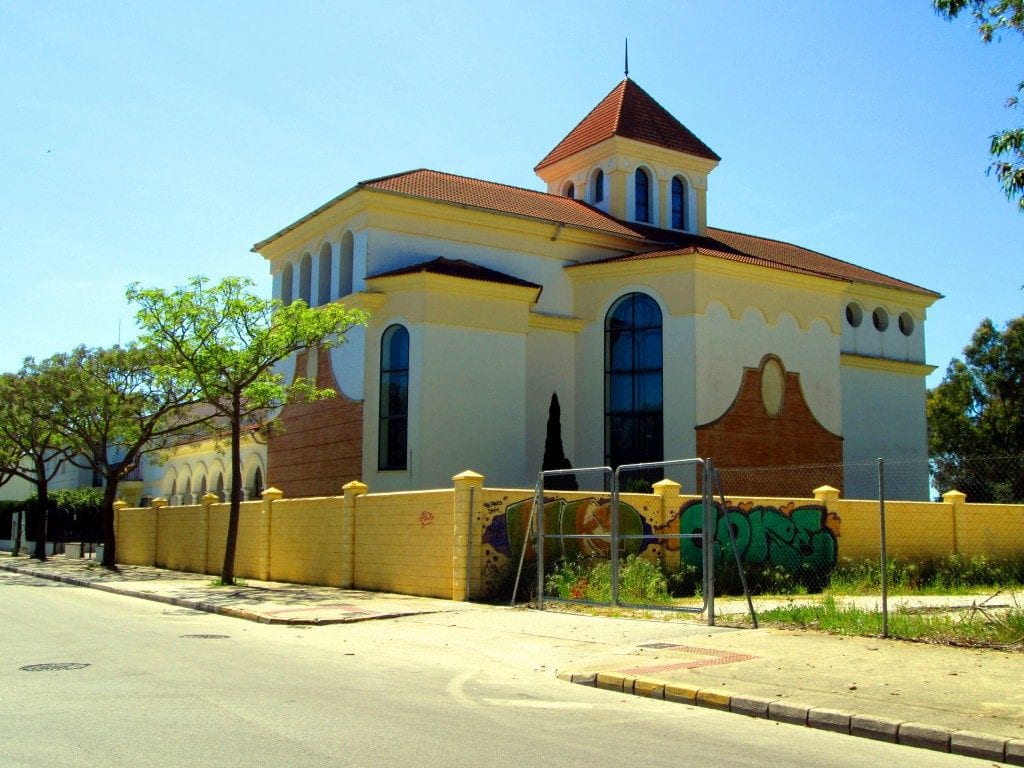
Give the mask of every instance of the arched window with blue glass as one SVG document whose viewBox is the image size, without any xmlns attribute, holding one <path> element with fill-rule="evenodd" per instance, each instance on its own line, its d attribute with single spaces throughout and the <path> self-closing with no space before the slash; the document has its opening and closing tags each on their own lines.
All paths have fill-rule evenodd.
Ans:
<svg viewBox="0 0 1024 768">
<path fill-rule="evenodd" d="M 635 220 L 641 222 L 650 222 L 650 179 L 646 170 L 642 168 L 638 168 L 635 173 L 634 180 L 634 200 Z"/>
<path fill-rule="evenodd" d="M 675 229 L 686 230 L 687 189 L 686 183 L 681 177 L 677 176 L 672 178 L 671 187 L 671 227 Z"/>
<path fill-rule="evenodd" d="M 641 293 L 630 293 L 617 300 L 607 314 L 605 324 L 605 460 L 609 466 L 650 461 L 661 461 L 663 457 L 663 358 L 661 309 L 651 297 Z"/>
<path fill-rule="evenodd" d="M 598 168 L 593 174 L 591 183 L 592 187 L 592 196 L 594 204 L 604 202 L 604 174 L 602 169 Z"/>
<path fill-rule="evenodd" d="M 387 328 L 382 336 L 380 374 L 378 453 L 378 470 L 403 470 L 407 468 L 409 364 L 409 334 L 406 328 L 400 325 L 392 325 Z"/>
</svg>

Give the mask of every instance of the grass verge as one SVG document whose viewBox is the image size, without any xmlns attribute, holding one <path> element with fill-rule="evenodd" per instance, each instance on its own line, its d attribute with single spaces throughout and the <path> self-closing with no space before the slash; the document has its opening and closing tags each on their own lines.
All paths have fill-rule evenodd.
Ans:
<svg viewBox="0 0 1024 768">
<path fill-rule="evenodd" d="M 888 622 L 889 636 L 893 638 L 958 646 L 996 648 L 1008 650 L 1024 650 L 1024 610 L 1017 604 L 1007 609 L 989 609 L 979 606 L 955 613 L 924 613 L 902 609 L 890 613 Z M 878 611 L 862 609 L 845 603 L 829 594 L 820 603 L 800 604 L 775 608 L 758 613 L 761 624 L 779 627 L 816 630 L 836 634 L 859 636 L 880 636 L 882 632 L 882 614 Z"/>
</svg>

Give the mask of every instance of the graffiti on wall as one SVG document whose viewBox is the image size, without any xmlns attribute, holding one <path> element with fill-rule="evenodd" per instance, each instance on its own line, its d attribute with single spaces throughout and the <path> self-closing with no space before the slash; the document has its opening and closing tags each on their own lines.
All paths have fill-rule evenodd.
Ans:
<svg viewBox="0 0 1024 768">
<path fill-rule="evenodd" d="M 611 501 L 609 497 L 591 497 L 569 500 L 558 497 L 544 497 L 543 516 L 546 538 L 544 556 L 545 565 L 550 566 L 561 558 L 576 559 L 582 557 L 608 557 L 610 550 L 611 518 Z M 503 513 L 494 516 L 484 531 L 482 543 L 491 546 L 499 553 L 517 562 L 525 544 L 527 560 L 535 559 L 535 538 L 526 534 L 534 502 L 532 497 L 508 504 Z M 619 509 L 621 547 L 625 554 L 637 554 L 656 541 L 652 526 L 636 508 L 620 500 Z"/>
<path fill-rule="evenodd" d="M 811 588 L 820 588 L 836 565 L 840 519 L 820 504 L 800 505 L 793 502 L 778 506 L 745 502 L 722 507 L 716 503 L 715 559 L 718 564 L 736 561 L 728 530 L 730 525 L 741 560 L 746 566 L 780 569 Z M 653 511 L 620 500 L 620 539 L 623 555 L 639 555 L 659 562 L 668 573 L 686 566 L 702 570 L 702 543 L 703 505 L 699 499 L 687 500 L 659 526 L 660 500 L 652 496 Z M 543 510 L 545 537 L 544 561 L 546 570 L 563 558 L 608 557 L 610 551 L 611 497 L 593 496 L 575 499 L 544 497 Z M 485 503 L 485 524 L 482 541 L 485 553 L 485 579 L 488 591 L 494 592 L 518 562 L 524 546 L 527 563 L 535 560 L 535 536 L 526 534 L 534 501 L 532 497 L 510 502 L 506 498 Z"/>
<path fill-rule="evenodd" d="M 780 507 L 747 503 L 726 507 L 724 514 L 718 506 L 718 519 L 715 535 L 715 562 L 735 561 L 728 525 L 731 529 L 735 545 L 744 564 L 754 566 L 767 566 L 780 569 L 803 581 L 814 582 L 827 579 L 837 563 L 839 524 L 838 515 L 829 513 L 824 506 L 815 504 L 798 507 L 792 502 Z M 702 529 L 704 509 L 699 499 L 684 504 L 668 525 L 658 529 L 659 533 L 699 534 Z M 680 562 L 700 568 L 702 564 L 702 543 L 700 538 L 666 539 L 661 542 L 669 550 L 678 549 Z"/>
</svg>

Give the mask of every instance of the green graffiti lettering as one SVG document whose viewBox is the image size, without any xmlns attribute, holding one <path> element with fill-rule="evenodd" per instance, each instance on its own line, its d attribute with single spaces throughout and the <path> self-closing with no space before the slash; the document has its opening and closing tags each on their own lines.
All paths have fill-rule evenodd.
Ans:
<svg viewBox="0 0 1024 768">
<path fill-rule="evenodd" d="M 723 511 L 716 504 L 715 547 L 716 562 L 734 561 L 733 538 L 742 562 L 748 565 L 764 565 L 782 569 L 812 589 L 821 589 L 836 564 L 838 548 L 835 536 L 827 525 L 828 513 L 822 506 L 812 505 L 784 511 L 776 507 L 763 505 L 744 510 L 733 506 Z M 700 501 L 691 501 L 682 508 L 678 517 L 678 533 L 685 535 L 699 535 L 703 527 L 703 507 Z M 701 538 L 684 538 L 679 540 L 680 562 L 701 568 L 703 563 Z"/>
</svg>

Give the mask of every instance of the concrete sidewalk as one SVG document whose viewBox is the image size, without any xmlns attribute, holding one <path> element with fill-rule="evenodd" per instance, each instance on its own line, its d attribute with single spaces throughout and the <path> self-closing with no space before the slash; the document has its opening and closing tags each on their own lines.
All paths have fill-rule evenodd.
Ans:
<svg viewBox="0 0 1024 768">
<path fill-rule="evenodd" d="M 265 623 L 322 624 L 443 613 L 469 628 L 485 623 L 514 631 L 565 680 L 621 692 L 731 711 L 744 714 L 1024 766 L 1024 654 L 770 629 L 710 628 L 674 615 L 668 620 L 629 620 L 574 616 L 558 617 L 536 611 L 362 591 L 251 581 L 240 587 L 214 587 L 213 577 L 138 566 L 122 566 L 114 573 L 87 561 L 55 557 L 44 563 L 0 553 L 0 569 Z"/>
</svg>

